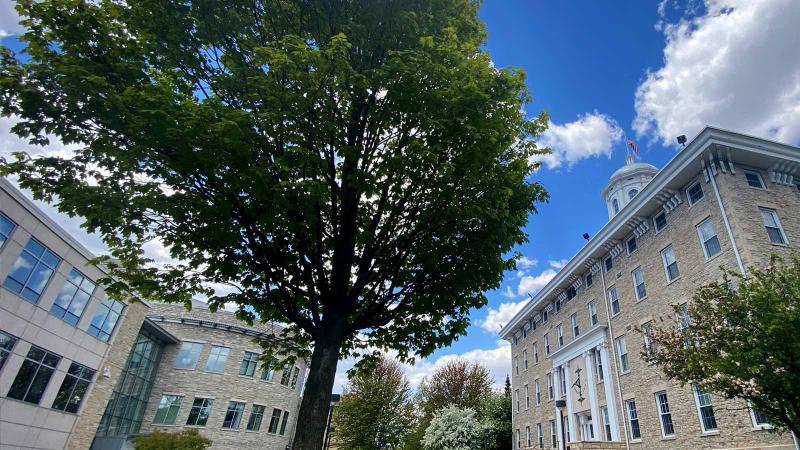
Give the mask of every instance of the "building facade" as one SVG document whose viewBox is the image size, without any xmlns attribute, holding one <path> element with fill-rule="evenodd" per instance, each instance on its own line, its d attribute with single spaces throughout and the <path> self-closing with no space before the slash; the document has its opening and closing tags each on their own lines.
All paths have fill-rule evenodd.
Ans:
<svg viewBox="0 0 800 450">
<path fill-rule="evenodd" d="M 227 449 L 254 447 L 282 450 L 291 444 L 306 368 L 302 359 L 289 366 L 263 370 L 259 360 L 261 351 L 254 339 L 272 339 L 276 329 L 269 325 L 247 326 L 225 311 L 212 313 L 199 302 L 188 312 L 184 307 L 139 301 L 128 304 L 108 297 L 97 281 L 107 275 L 88 261 L 96 257 L 4 179 L 0 179 L 0 450 L 21 449 L 115 449 L 131 447 L 131 438 L 157 429 L 168 430 L 195 428 L 212 440 L 212 448 Z"/>
<path fill-rule="evenodd" d="M 647 345 L 647 327 L 684 324 L 690 318 L 682 312 L 698 286 L 722 278 L 722 268 L 744 272 L 748 266 L 766 264 L 772 254 L 786 255 L 800 239 L 800 193 L 795 177 L 800 175 L 800 148 L 712 128 L 706 128 L 661 170 L 629 159 L 601 192 L 609 213 L 609 221 L 501 331 L 501 337 L 511 342 L 512 364 L 514 447 L 518 448 L 598 449 L 603 448 L 664 449 L 687 448 L 730 449 L 793 448 L 791 435 L 770 433 L 768 422 L 742 402 L 728 401 L 690 386 L 681 386 L 666 379 L 657 367 L 647 364 L 640 355 Z"/>
</svg>

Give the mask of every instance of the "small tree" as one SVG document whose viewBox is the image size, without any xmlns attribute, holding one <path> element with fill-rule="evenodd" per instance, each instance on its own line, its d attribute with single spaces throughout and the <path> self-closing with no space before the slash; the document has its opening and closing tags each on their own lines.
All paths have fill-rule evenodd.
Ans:
<svg viewBox="0 0 800 450">
<path fill-rule="evenodd" d="M 478 413 L 481 423 L 484 427 L 485 436 L 483 440 L 484 444 L 482 448 L 485 450 L 507 450 L 513 446 L 512 437 L 512 403 L 510 391 L 491 393 L 482 403 L 481 408 Z"/>
<path fill-rule="evenodd" d="M 745 276 L 727 270 L 722 282 L 714 282 L 701 287 L 696 293 L 687 311 L 676 307 L 680 324 L 676 327 L 654 328 L 650 331 L 654 346 L 643 354 L 646 359 L 659 365 L 670 379 L 698 385 L 705 391 L 713 392 L 728 399 L 738 398 L 749 402 L 755 410 L 766 416 L 777 429 L 787 429 L 800 437 L 800 258 L 795 253 L 788 264 L 778 257 L 772 257 L 770 266 L 764 269 L 750 268 Z"/>
<path fill-rule="evenodd" d="M 166 433 L 157 430 L 148 435 L 142 436 L 135 439 L 134 446 L 136 450 L 204 450 L 211 446 L 212 442 L 207 438 L 199 434 L 198 430 L 194 429 L 188 429 L 175 433 Z"/>
<path fill-rule="evenodd" d="M 349 381 L 341 400 L 335 411 L 333 423 L 336 429 L 336 447 L 342 450 L 367 450 L 394 449 L 401 448 L 406 437 L 412 429 L 414 417 L 410 394 L 410 386 L 401 366 L 398 362 L 382 357 L 372 369 L 354 372 L 348 377 Z"/>
<path fill-rule="evenodd" d="M 423 442 L 425 450 L 476 450 L 480 448 L 483 431 L 482 427 L 476 418 L 473 409 L 462 409 L 455 406 L 448 406 L 434 416 L 424 435 Z"/>
</svg>

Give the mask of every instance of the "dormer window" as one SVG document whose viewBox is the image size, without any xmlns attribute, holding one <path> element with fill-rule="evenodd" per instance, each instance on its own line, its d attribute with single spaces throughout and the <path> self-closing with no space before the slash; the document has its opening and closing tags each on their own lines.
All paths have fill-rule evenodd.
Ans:
<svg viewBox="0 0 800 450">
<path fill-rule="evenodd" d="M 619 211 L 619 203 L 617 199 L 613 199 L 612 202 L 613 209 L 615 214 L 617 214 Z"/>
<path fill-rule="evenodd" d="M 636 189 L 631 189 L 628 193 L 629 199 L 633 199 L 638 193 L 639 191 Z"/>
</svg>

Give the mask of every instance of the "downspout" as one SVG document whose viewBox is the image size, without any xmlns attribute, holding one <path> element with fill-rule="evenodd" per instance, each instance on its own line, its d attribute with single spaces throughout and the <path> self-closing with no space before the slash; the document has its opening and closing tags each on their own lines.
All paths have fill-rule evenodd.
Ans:
<svg viewBox="0 0 800 450">
<path fill-rule="evenodd" d="M 605 280 L 605 274 L 604 269 L 601 265 L 600 272 L 603 291 L 604 304 L 608 321 L 608 331 L 610 335 L 610 341 L 609 346 L 611 349 L 611 355 L 613 362 L 614 371 L 616 376 L 616 385 L 618 397 L 620 404 L 620 415 L 623 423 L 625 444 L 627 450 L 630 450 L 630 443 L 628 439 L 628 430 L 626 417 L 625 406 L 621 389 L 620 377 L 620 373 L 617 362 L 617 357 L 614 339 L 614 335 L 611 320 L 611 316 L 608 304 L 608 296 Z"/>
<path fill-rule="evenodd" d="M 735 256 L 739 269 L 744 276 L 745 274 L 745 269 L 731 228 L 730 223 L 719 192 L 713 173 L 708 173 L 708 170 L 703 163 L 703 168 L 706 172 L 709 178 L 719 206 L 725 227 L 732 245 Z"/>
</svg>

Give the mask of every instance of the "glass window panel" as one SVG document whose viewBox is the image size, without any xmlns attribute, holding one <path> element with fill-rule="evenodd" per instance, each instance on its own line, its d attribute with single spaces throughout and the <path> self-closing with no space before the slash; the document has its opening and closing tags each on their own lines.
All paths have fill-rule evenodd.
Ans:
<svg viewBox="0 0 800 450">
<path fill-rule="evenodd" d="M 265 411 L 265 406 L 261 405 L 253 405 L 253 406 L 248 422 L 247 426 L 247 430 L 254 431 L 259 431 L 263 420 L 263 416 Z"/>
</svg>

